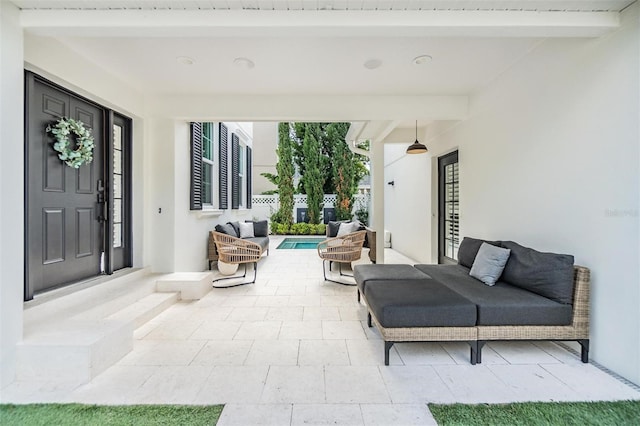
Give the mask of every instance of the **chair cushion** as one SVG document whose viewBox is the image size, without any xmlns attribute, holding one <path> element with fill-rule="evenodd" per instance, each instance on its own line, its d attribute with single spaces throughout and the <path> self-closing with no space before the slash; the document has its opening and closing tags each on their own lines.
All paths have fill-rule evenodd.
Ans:
<svg viewBox="0 0 640 426">
<path fill-rule="evenodd" d="M 257 237 L 268 237 L 269 229 L 267 220 L 264 220 L 260 221 L 245 221 L 248 222 L 252 222 L 254 227 L 254 236 Z"/>
<path fill-rule="evenodd" d="M 339 225 L 338 231 L 336 236 L 338 237 L 342 236 L 358 231 L 361 225 L 357 222 L 344 222 Z"/>
<path fill-rule="evenodd" d="M 363 265 L 354 265 L 354 278 L 361 293 L 365 294 L 366 287 L 369 282 L 384 280 L 388 280 L 392 284 L 394 279 L 403 280 L 420 280 L 431 277 L 409 265 L 405 264 L 367 264 Z"/>
<path fill-rule="evenodd" d="M 572 307 L 555 301 L 499 280 L 494 286 L 487 286 L 470 276 L 468 269 L 459 265 L 415 265 L 416 269 L 429 274 L 433 278 L 477 305 L 477 325 L 566 325 L 571 323 L 572 317 Z"/>
<path fill-rule="evenodd" d="M 475 278 L 490 286 L 494 285 L 502 273 L 510 254 L 510 250 L 494 246 L 483 242 L 477 254 L 470 271 L 470 275 Z"/>
<path fill-rule="evenodd" d="M 500 241 L 487 241 L 468 237 L 464 237 L 464 238 L 459 247 L 458 252 L 458 264 L 466 267 L 471 268 L 472 266 L 478 251 L 483 242 L 493 245 L 500 248 Z"/>
<path fill-rule="evenodd" d="M 240 238 L 240 233 L 239 222 L 237 221 L 233 222 L 228 222 L 228 224 L 229 224 L 233 227 L 235 231 L 236 237 Z"/>
<path fill-rule="evenodd" d="M 340 224 L 345 222 L 347 221 L 330 221 L 327 225 L 327 237 L 331 238 L 336 237 L 339 229 Z"/>
<path fill-rule="evenodd" d="M 269 237 L 255 237 L 251 238 L 247 238 L 246 240 L 260 245 L 263 251 L 267 250 L 269 245 Z"/>
<path fill-rule="evenodd" d="M 539 252 L 533 249 L 521 246 L 513 241 L 504 241 L 503 247 L 510 249 L 511 254 L 504 270 L 502 279 L 506 282 L 538 294 L 564 304 L 572 304 L 574 284 L 574 257 L 569 255 Z"/>
<path fill-rule="evenodd" d="M 433 279 L 424 278 L 420 280 L 387 280 L 370 282 L 367 286 L 367 301 L 372 312 L 382 326 L 391 328 L 402 327 L 441 327 L 474 326 L 476 322 L 476 306 L 464 297 Z"/>
<path fill-rule="evenodd" d="M 230 236 L 237 237 L 235 230 L 231 224 L 227 223 L 227 224 L 220 225 L 216 225 L 215 228 L 216 231 Z"/>
<path fill-rule="evenodd" d="M 254 227 L 253 223 L 240 222 L 239 224 L 240 234 L 240 238 L 253 238 L 255 237 L 254 232 Z"/>
</svg>

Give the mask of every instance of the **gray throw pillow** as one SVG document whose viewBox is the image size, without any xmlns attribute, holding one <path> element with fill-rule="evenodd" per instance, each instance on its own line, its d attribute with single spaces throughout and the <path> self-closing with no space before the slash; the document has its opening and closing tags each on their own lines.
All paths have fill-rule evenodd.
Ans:
<svg viewBox="0 0 640 426">
<path fill-rule="evenodd" d="M 254 236 L 257 237 L 268 237 L 269 228 L 268 226 L 268 222 L 267 220 L 264 220 L 260 221 L 253 221 L 254 229 Z M 250 222 L 252 221 L 248 221 L 246 222 Z"/>
<path fill-rule="evenodd" d="M 216 225 L 215 230 L 218 232 L 229 235 L 234 237 L 238 237 L 233 226 L 229 223 L 222 225 Z"/>
<path fill-rule="evenodd" d="M 511 255 L 503 273 L 503 281 L 564 304 L 573 304 L 574 279 L 574 257 L 570 255 L 540 252 L 530 248 L 524 247 L 512 241 L 503 241 L 502 246 L 511 250 Z"/>
<path fill-rule="evenodd" d="M 328 231 L 327 236 L 331 238 L 336 237 L 339 229 L 340 224 L 345 222 L 347 221 L 329 221 L 327 228 Z"/>
<path fill-rule="evenodd" d="M 489 286 L 493 286 L 501 275 L 504 269 L 510 254 L 510 250 L 494 246 L 483 242 L 478 251 L 469 274 L 473 277 L 478 279 Z"/>
<path fill-rule="evenodd" d="M 458 252 L 458 264 L 468 268 L 471 268 L 474 262 L 475 258 L 482 243 L 487 243 L 497 247 L 501 246 L 501 241 L 487 241 L 485 240 L 467 237 L 464 238 L 459 247 Z"/>
<path fill-rule="evenodd" d="M 236 222 L 228 222 L 233 228 L 235 230 L 235 234 L 234 236 L 239 238 L 240 236 L 240 229 L 239 222 L 235 221 Z"/>
</svg>

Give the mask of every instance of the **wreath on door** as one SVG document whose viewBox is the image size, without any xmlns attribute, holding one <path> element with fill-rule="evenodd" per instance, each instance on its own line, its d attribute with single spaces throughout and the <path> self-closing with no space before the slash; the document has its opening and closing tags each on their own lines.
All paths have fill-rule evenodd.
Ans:
<svg viewBox="0 0 640 426">
<path fill-rule="evenodd" d="M 59 159 L 63 161 L 69 166 L 76 169 L 86 163 L 90 163 L 93 159 L 94 140 L 91 134 L 91 129 L 85 128 L 83 123 L 79 121 L 69 118 L 61 117 L 55 125 L 48 125 L 46 131 L 51 133 L 54 137 L 56 141 L 52 146 L 58 153 Z M 71 146 L 70 135 L 75 135 L 75 149 Z"/>
</svg>

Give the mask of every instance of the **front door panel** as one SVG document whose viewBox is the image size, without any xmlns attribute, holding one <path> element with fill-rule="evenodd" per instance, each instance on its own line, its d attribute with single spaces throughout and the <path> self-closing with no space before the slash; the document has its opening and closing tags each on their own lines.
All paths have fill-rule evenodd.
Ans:
<svg viewBox="0 0 640 426">
<path fill-rule="evenodd" d="M 27 74 L 27 124 L 26 128 L 27 174 L 27 279 L 25 299 L 31 299 L 34 293 L 97 275 L 101 273 L 101 257 L 103 249 L 103 224 L 100 220 L 101 214 L 98 198 L 98 181 L 104 178 L 103 152 L 104 140 L 104 110 L 93 104 L 30 74 Z M 71 168 L 61 161 L 53 147 L 54 138 L 46 130 L 47 125 L 53 125 L 63 116 L 82 121 L 85 126 L 91 129 L 95 144 L 92 162 L 77 169 Z"/>
</svg>

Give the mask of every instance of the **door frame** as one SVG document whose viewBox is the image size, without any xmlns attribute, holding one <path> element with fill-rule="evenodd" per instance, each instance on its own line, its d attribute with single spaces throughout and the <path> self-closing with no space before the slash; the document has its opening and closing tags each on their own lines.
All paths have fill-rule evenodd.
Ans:
<svg viewBox="0 0 640 426">
<path fill-rule="evenodd" d="M 29 222 L 30 207 L 29 202 L 29 156 L 30 152 L 29 123 L 30 101 L 36 81 L 46 84 L 71 96 L 88 103 L 103 111 L 103 176 L 99 177 L 105 184 L 105 202 L 103 212 L 96 211 L 96 214 L 106 214 L 106 219 L 101 225 L 102 248 L 104 255 L 104 269 L 102 273 L 113 274 L 112 256 L 113 232 L 112 220 L 113 202 L 111 195 L 113 168 L 113 120 L 114 114 L 128 122 L 124 146 L 127 151 L 126 159 L 123 163 L 127 177 L 127 197 L 123 211 L 126 216 L 124 221 L 128 224 L 128 231 L 125 237 L 127 241 L 127 252 L 125 265 L 130 267 L 133 252 L 131 231 L 132 209 L 131 175 L 132 167 L 131 157 L 132 123 L 131 119 L 36 73 L 25 69 L 24 74 L 24 120 L 23 125 L 24 143 L 23 147 L 24 159 L 24 225 L 24 252 L 24 301 L 31 300 L 34 295 L 34 290 L 30 287 L 29 240 L 30 235 Z"/>
</svg>

